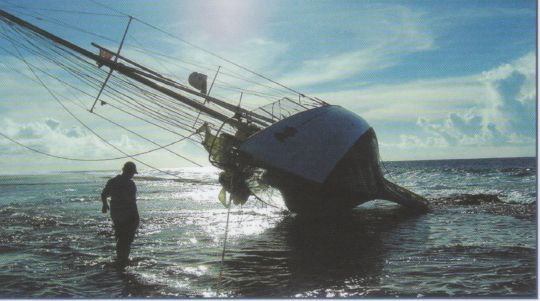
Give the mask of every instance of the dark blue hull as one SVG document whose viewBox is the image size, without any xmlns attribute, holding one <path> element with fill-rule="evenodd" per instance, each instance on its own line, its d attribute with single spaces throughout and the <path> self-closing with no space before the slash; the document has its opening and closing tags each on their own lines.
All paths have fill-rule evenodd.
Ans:
<svg viewBox="0 0 540 301">
<path fill-rule="evenodd" d="M 338 106 L 326 106 L 294 115 L 275 124 L 251 137 L 240 146 L 240 150 L 251 162 L 250 164 L 267 170 L 263 181 L 280 190 L 290 211 L 302 214 L 307 213 L 329 213 L 347 211 L 362 203 L 376 199 L 386 199 L 414 209 L 427 210 L 427 202 L 424 198 L 386 180 L 383 175 L 380 166 L 377 138 L 373 129 L 359 116 Z"/>
</svg>

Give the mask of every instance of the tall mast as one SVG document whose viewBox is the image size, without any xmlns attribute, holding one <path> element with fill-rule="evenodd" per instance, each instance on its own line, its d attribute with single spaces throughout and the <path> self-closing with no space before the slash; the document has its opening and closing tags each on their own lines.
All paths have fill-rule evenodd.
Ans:
<svg viewBox="0 0 540 301">
<path fill-rule="evenodd" d="M 240 113 L 245 115 L 244 117 L 260 125 L 267 126 L 277 121 L 267 117 L 234 105 L 206 94 L 193 90 L 173 80 L 162 75 L 157 72 L 139 64 L 113 51 L 95 43 L 91 43 L 94 47 L 108 52 L 128 63 L 146 72 L 145 74 L 136 69 L 138 73 L 151 78 L 162 83 L 176 88 L 196 96 L 203 98 L 207 101 L 215 104 L 219 106 L 235 113 Z"/>
<path fill-rule="evenodd" d="M 176 92 L 166 88 L 138 74 L 136 69 L 126 66 L 121 63 L 116 63 L 103 58 L 79 46 L 57 36 L 13 15 L 1 9 L 0 10 L 0 17 L 8 21 L 28 29 L 54 42 L 72 50 L 82 55 L 98 62 L 138 82 L 154 89 L 204 113 L 216 119 L 229 124 L 240 129 L 245 129 L 247 125 L 209 108 L 204 105 L 199 103 Z"/>
</svg>

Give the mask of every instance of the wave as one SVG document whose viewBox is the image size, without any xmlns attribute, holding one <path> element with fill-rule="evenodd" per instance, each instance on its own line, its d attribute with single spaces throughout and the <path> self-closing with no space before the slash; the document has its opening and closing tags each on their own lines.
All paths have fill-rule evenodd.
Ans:
<svg viewBox="0 0 540 301">
<path fill-rule="evenodd" d="M 0 186 L 31 186 L 50 185 L 70 185 L 85 184 L 89 184 L 89 182 L 23 182 L 21 183 L 0 183 Z"/>
<path fill-rule="evenodd" d="M 213 184 L 218 183 L 217 179 L 210 179 L 204 180 L 200 179 L 188 178 L 172 178 L 174 179 L 168 178 L 167 178 L 147 176 L 145 177 L 139 177 L 135 178 L 136 180 L 149 181 L 170 181 L 182 183 L 203 184 Z"/>
<path fill-rule="evenodd" d="M 189 178 L 168 178 L 164 177 L 148 176 L 140 176 L 132 178 L 135 180 L 146 181 L 159 181 L 157 182 L 165 181 L 169 181 L 183 183 L 204 184 L 214 184 L 218 182 L 217 179 L 211 179 L 205 180 Z M 106 179 L 110 179 L 110 177 L 101 177 Z"/>
<path fill-rule="evenodd" d="M 532 164 L 524 166 L 478 165 L 425 165 L 413 166 L 413 167 L 405 165 L 388 166 L 385 170 L 390 176 L 397 176 L 405 174 L 413 175 L 424 174 L 437 174 L 444 175 L 467 174 L 481 175 L 494 174 L 503 174 L 509 176 L 532 176 L 536 175 L 537 171 L 535 164 Z"/>
<path fill-rule="evenodd" d="M 529 258 L 533 259 L 536 254 L 536 249 L 522 246 L 504 246 L 492 247 L 469 245 L 464 245 L 456 244 L 458 245 L 443 246 L 441 247 L 429 248 L 421 254 L 427 256 L 444 254 L 445 256 L 462 255 L 470 255 L 476 258 L 481 257 L 498 257 L 506 260 L 511 259 L 518 259 Z"/>
<path fill-rule="evenodd" d="M 470 205 L 493 204 L 504 204 L 504 202 L 500 199 L 498 195 L 494 194 L 484 194 L 455 194 L 448 196 L 444 197 L 440 197 L 432 200 L 432 202 L 439 204 L 452 205 L 460 205 L 465 206 Z"/>
<path fill-rule="evenodd" d="M 536 199 L 531 203 L 506 202 L 501 200 L 497 194 L 455 194 L 449 196 L 434 198 L 430 199 L 430 206 L 432 209 L 436 209 L 452 207 L 465 207 L 469 211 L 477 213 L 487 213 L 497 215 L 503 215 L 512 216 L 518 218 L 529 219 L 533 220 L 536 216 Z"/>
</svg>

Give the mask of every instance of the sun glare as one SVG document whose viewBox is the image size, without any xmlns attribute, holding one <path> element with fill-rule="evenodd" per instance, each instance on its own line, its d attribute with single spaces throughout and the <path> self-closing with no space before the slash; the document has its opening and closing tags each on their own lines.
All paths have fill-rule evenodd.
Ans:
<svg viewBox="0 0 540 301">
<path fill-rule="evenodd" d="M 198 19 L 201 31 L 212 39 L 222 42 L 236 42 L 253 37 L 257 30 L 261 20 L 261 13 L 260 9 L 255 2 L 249 1 L 235 1 L 218 0 L 209 2 L 192 2 L 196 9 L 196 14 L 201 17 Z"/>
</svg>

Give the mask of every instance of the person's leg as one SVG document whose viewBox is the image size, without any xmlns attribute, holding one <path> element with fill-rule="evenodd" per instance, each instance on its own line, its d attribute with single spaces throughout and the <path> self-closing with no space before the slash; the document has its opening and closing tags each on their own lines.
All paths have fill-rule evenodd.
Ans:
<svg viewBox="0 0 540 301">
<path fill-rule="evenodd" d="M 129 260 L 129 256 L 131 247 L 131 243 L 133 242 L 135 234 L 139 224 L 139 217 L 131 219 L 133 220 L 120 223 L 119 222 L 115 224 L 116 246 L 117 260 L 123 264 L 127 264 Z"/>
<path fill-rule="evenodd" d="M 118 239 L 117 242 L 116 249 L 117 257 L 117 261 L 123 264 L 127 264 L 129 260 L 130 247 L 128 242 L 124 239 Z"/>
<path fill-rule="evenodd" d="M 123 223 L 117 221 L 114 224 L 115 235 L 116 241 L 116 249 L 117 261 L 122 264 L 126 264 L 128 260 L 129 252 L 129 230 L 127 226 Z"/>
<path fill-rule="evenodd" d="M 127 226 L 125 238 L 126 239 L 125 246 L 125 254 L 126 258 L 129 258 L 130 251 L 131 249 L 131 245 L 134 240 L 135 235 L 139 225 L 139 217 L 137 216 L 132 219 Z"/>
</svg>

